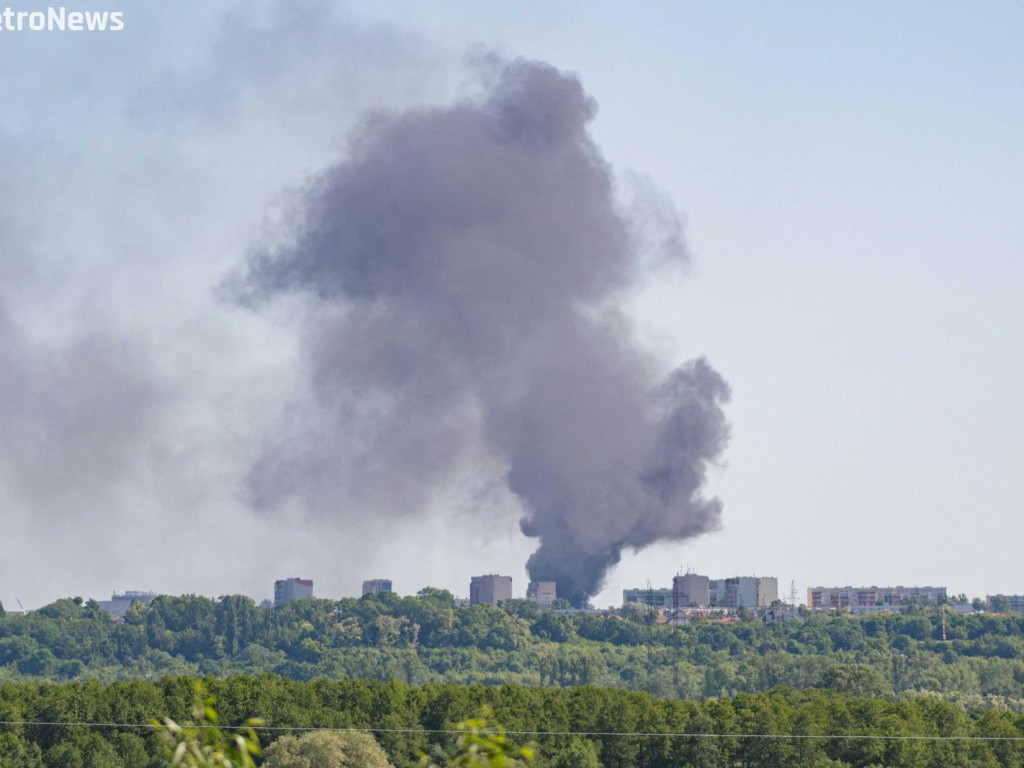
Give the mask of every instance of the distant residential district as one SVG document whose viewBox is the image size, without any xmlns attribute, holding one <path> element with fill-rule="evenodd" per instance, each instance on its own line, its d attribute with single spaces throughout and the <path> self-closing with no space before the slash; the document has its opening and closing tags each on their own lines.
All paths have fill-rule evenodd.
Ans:
<svg viewBox="0 0 1024 768">
<path fill-rule="evenodd" d="M 919 608 L 945 606 L 947 610 L 962 615 L 983 611 L 995 613 L 1024 613 L 1024 594 L 994 594 L 969 600 L 964 594 L 950 596 L 945 586 L 815 586 L 806 588 L 806 603 L 798 604 L 795 586 L 785 595 L 780 595 L 777 577 L 739 576 L 715 579 L 696 573 L 688 572 L 674 576 L 671 587 L 636 587 L 622 590 L 622 606 L 634 604 L 653 610 L 659 623 L 684 623 L 699 618 L 727 621 L 735 620 L 741 611 L 751 612 L 765 619 L 780 619 L 825 612 L 859 615 L 878 613 L 896 613 Z M 468 598 L 453 597 L 455 607 L 483 604 L 494 606 L 513 600 L 513 578 L 506 575 L 486 574 L 471 577 Z M 558 598 L 556 581 L 529 581 L 525 600 L 559 612 L 602 612 L 590 606 L 579 609 Z M 261 607 L 276 608 L 298 599 L 315 597 L 313 579 L 289 577 L 274 582 L 273 599 L 262 600 Z M 160 593 L 152 591 L 128 590 L 112 594 L 111 599 L 97 601 L 99 609 L 117 619 L 123 619 L 135 602 L 147 607 Z M 394 592 L 392 579 L 375 578 L 363 581 L 361 594 L 379 596 Z M 25 611 L 7 609 L 7 615 L 17 615 Z"/>
</svg>

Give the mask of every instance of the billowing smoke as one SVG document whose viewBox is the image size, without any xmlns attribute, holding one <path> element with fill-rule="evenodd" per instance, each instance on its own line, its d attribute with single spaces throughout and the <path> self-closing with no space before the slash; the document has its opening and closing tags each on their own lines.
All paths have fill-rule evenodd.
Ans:
<svg viewBox="0 0 1024 768">
<path fill-rule="evenodd" d="M 692 536 L 717 526 L 721 503 L 701 496 L 707 466 L 721 454 L 729 434 L 721 406 L 730 397 L 727 383 L 701 358 L 669 373 L 638 345 L 619 304 L 645 271 L 649 234 L 638 231 L 651 216 L 633 216 L 617 203 L 610 169 L 586 131 L 596 107 L 577 80 L 543 63 L 517 62 L 501 65 L 482 97 L 446 107 L 372 116 L 354 136 L 346 160 L 320 174 L 305 191 L 288 242 L 253 256 L 241 289 L 253 303 L 287 292 L 310 297 L 305 339 L 316 412 L 292 414 L 293 431 L 268 448 L 250 476 L 255 502 L 272 509 L 294 499 L 314 513 L 333 515 L 355 508 L 397 514 L 420 510 L 431 492 L 481 452 L 507 469 L 506 484 L 523 504 L 522 531 L 541 540 L 527 567 L 533 579 L 558 581 L 558 594 L 578 604 L 595 592 L 624 549 Z M 655 237 L 681 256 L 679 232 L 670 228 Z"/>
</svg>

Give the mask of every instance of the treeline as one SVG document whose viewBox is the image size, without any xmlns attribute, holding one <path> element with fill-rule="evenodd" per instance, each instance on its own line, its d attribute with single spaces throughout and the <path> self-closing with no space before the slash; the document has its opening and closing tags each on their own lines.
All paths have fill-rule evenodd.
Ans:
<svg viewBox="0 0 1024 768">
<path fill-rule="evenodd" d="M 947 702 L 926 698 L 895 702 L 813 690 L 798 691 L 788 688 L 701 703 L 653 697 L 643 693 L 595 687 L 539 688 L 508 684 L 497 687 L 344 680 L 295 681 L 269 675 L 205 681 L 225 724 L 237 723 L 256 715 L 268 726 L 258 732 L 265 746 L 287 732 L 285 728 L 371 729 L 395 766 L 410 766 L 432 743 L 453 741 L 443 730 L 490 707 L 520 745 L 533 747 L 538 767 L 643 768 L 729 766 L 839 768 L 843 766 L 985 766 L 1021 766 L 1024 758 L 1024 716 L 1004 709 L 988 709 L 969 714 Z M 193 698 L 193 679 L 173 678 L 157 682 L 135 681 L 104 685 L 94 681 L 66 684 L 4 683 L 0 689 L 0 741 L 0 765 L 18 767 L 163 768 L 167 763 L 156 734 L 140 725 L 160 715 L 186 721 Z M 978 740 L 951 740 L 947 737 L 985 737 Z M 104 723 L 95 727 L 72 723 Z M 787 738 L 755 738 L 778 734 Z"/>
<path fill-rule="evenodd" d="M 879 615 L 860 618 L 831 616 L 772 622 L 753 619 L 724 624 L 699 621 L 683 626 L 652 625 L 641 607 L 629 606 L 620 614 L 556 613 L 519 600 L 501 607 L 453 607 L 450 592 L 428 588 L 415 597 L 382 596 L 340 600 L 299 600 L 277 609 L 263 609 L 247 597 L 159 597 L 148 607 L 135 604 L 123 624 L 110 619 L 95 603 L 66 599 L 21 616 L 0 617 L 0 680 L 44 679 L 56 681 L 152 678 L 170 675 L 229 675 L 271 672 L 299 680 L 348 677 L 421 683 L 433 681 L 494 684 L 505 682 L 546 686 L 599 685 L 628 688 L 687 699 L 726 696 L 788 685 L 799 689 L 826 686 L 836 670 L 852 664 L 868 666 L 877 672 L 865 694 L 886 697 L 931 692 L 978 703 L 998 701 L 1015 705 L 1024 699 L 1024 618 L 1001 616 Z"/>
</svg>

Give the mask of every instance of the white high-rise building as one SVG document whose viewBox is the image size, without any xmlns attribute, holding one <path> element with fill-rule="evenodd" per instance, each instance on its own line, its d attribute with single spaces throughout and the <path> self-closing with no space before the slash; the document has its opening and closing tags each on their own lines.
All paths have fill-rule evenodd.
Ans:
<svg viewBox="0 0 1024 768">
<path fill-rule="evenodd" d="M 274 586 L 274 607 L 277 608 L 293 600 L 313 597 L 313 581 L 309 579 L 304 579 L 296 577 L 291 577 L 287 579 L 275 581 Z"/>
<path fill-rule="evenodd" d="M 99 606 L 101 610 L 117 618 L 124 618 L 127 614 L 133 602 L 138 602 L 143 605 L 149 605 L 158 595 L 153 592 L 132 591 L 128 590 L 122 594 L 114 593 L 110 601 L 99 601 Z"/>
</svg>

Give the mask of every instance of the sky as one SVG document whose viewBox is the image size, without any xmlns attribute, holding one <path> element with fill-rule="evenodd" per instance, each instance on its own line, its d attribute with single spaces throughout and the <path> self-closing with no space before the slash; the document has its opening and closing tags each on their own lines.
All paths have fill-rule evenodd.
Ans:
<svg viewBox="0 0 1024 768">
<path fill-rule="evenodd" d="M 667 586 L 681 568 L 711 575 L 776 575 L 783 593 L 816 585 L 943 585 L 969 595 L 1022 592 L 1024 381 L 1024 149 L 1018 131 L 1024 120 L 1024 9 L 1009 3 L 796 4 L 658 3 L 348 3 L 139 3 L 124 8 L 125 30 L 103 33 L 0 31 L 0 602 L 34 608 L 63 596 L 103 597 L 127 589 L 269 597 L 277 577 L 313 577 L 320 597 L 354 596 L 365 578 L 388 577 L 403 594 L 433 584 L 465 596 L 472 573 L 511 573 L 516 595 L 526 593 L 525 563 L 538 544 L 520 532 L 521 501 L 503 485 L 504 466 L 484 449 L 398 513 L 348 498 L 326 516 L 299 502 L 264 508 L 247 490 L 269 444 L 306 439 L 286 428 L 318 395 L 310 372 L 312 301 L 294 294 L 249 307 L 226 288 L 260 250 L 286 241 L 313 180 L 355 155 L 375 115 L 417 114 L 478 99 L 494 59 L 539 61 L 578 78 L 597 110 L 587 130 L 620 194 L 648 189 L 682 221 L 687 257 L 681 269 L 645 269 L 618 297 L 632 341 L 667 371 L 703 356 L 729 384 L 730 444 L 708 470 L 705 495 L 722 501 L 718 530 L 625 552 L 594 599 L 596 606 L 618 603 L 626 586 Z M 98 0 L 81 9 L 122 10 Z"/>
</svg>

